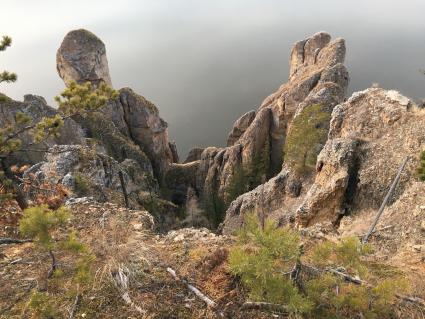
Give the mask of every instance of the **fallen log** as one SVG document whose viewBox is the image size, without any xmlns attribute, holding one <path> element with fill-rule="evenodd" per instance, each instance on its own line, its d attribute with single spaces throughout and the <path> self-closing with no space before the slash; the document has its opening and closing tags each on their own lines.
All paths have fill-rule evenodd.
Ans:
<svg viewBox="0 0 425 319">
<path fill-rule="evenodd" d="M 26 239 L 8 238 L 0 238 L 0 245 L 13 244 L 20 244 L 30 242 L 34 241 L 30 239 Z"/>
<path fill-rule="evenodd" d="M 210 307 L 214 309 L 217 309 L 217 305 L 215 301 L 214 301 L 204 294 L 197 288 L 189 283 L 188 281 L 183 278 L 179 278 L 176 273 L 172 268 L 168 267 L 166 269 L 169 274 L 177 281 L 181 282 L 200 299 L 206 303 L 208 307 Z M 222 317 L 224 317 L 224 313 L 220 311 L 216 312 Z"/>
</svg>

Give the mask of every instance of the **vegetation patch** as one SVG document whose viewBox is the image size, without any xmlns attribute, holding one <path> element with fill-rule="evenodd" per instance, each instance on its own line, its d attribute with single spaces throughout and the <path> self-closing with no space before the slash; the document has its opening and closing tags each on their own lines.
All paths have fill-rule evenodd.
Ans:
<svg viewBox="0 0 425 319">
<path fill-rule="evenodd" d="M 313 104 L 303 109 L 300 114 L 294 118 L 285 142 L 284 151 L 284 162 L 298 174 L 305 174 L 314 171 L 318 154 L 326 141 L 329 128 L 329 124 L 331 115 L 328 111 L 325 111 L 321 105 Z"/>
<path fill-rule="evenodd" d="M 381 278 L 379 272 L 370 272 L 365 257 L 371 253 L 371 247 L 367 245 L 362 245 L 357 237 L 343 238 L 337 242 L 326 241 L 315 246 L 305 253 L 300 247 L 300 238 L 296 231 L 286 228 L 278 228 L 274 222 L 267 218 L 262 226 L 255 212 L 247 215 L 244 226 L 238 233 L 237 243 L 230 253 L 229 260 L 229 266 L 232 273 L 241 278 L 243 284 L 248 290 L 250 300 L 256 302 L 264 302 L 281 305 L 290 316 L 295 318 L 354 318 L 358 316 L 362 318 L 390 318 L 394 313 L 394 305 L 397 300 L 397 294 L 404 293 L 410 288 L 407 282 L 400 274 L 394 273 L 391 277 L 387 271 L 385 276 Z"/>
</svg>

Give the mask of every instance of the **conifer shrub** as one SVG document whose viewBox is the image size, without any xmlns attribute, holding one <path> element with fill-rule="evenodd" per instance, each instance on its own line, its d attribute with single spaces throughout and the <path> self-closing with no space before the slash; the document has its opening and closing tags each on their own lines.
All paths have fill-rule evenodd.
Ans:
<svg viewBox="0 0 425 319">
<path fill-rule="evenodd" d="M 300 256 L 299 243 L 300 245 L 300 237 L 296 232 L 289 229 L 278 228 L 276 224 L 270 219 L 265 220 L 264 229 L 260 225 L 258 217 L 254 212 L 246 215 L 245 223 L 238 234 L 237 244 L 231 251 L 229 257 L 229 266 L 232 273 L 240 277 L 242 281 L 249 291 L 249 298 L 253 301 L 261 301 L 287 305 L 291 314 L 297 314 L 308 313 L 312 308 L 313 304 L 302 295 L 298 289 L 292 282 L 289 275 L 288 275 Z"/>
<path fill-rule="evenodd" d="M 290 168 L 294 169 L 299 174 L 304 174 L 314 170 L 317 158 L 317 156 L 326 140 L 329 127 L 329 123 L 331 114 L 325 110 L 318 104 L 313 104 L 303 109 L 300 114 L 294 118 L 285 142 L 284 151 L 284 162 L 286 162 Z"/>
<path fill-rule="evenodd" d="M 408 283 L 399 272 L 386 272 L 384 277 L 379 270 L 379 265 L 370 266 L 365 257 L 373 251 L 369 245 L 362 245 L 358 237 L 346 237 L 337 242 L 325 241 L 304 252 L 300 248 L 300 238 L 296 231 L 286 228 L 279 228 L 270 219 L 266 219 L 263 228 L 255 212 L 246 216 L 245 223 L 238 233 L 236 245 L 231 249 L 229 257 L 229 268 L 234 275 L 239 276 L 242 282 L 249 292 L 249 301 L 261 301 L 283 305 L 288 312 L 290 317 L 309 318 L 391 318 L 397 298 L 397 294 L 406 293 L 409 289 Z M 360 284 L 347 281 L 345 275 L 357 279 Z"/>
<path fill-rule="evenodd" d="M 92 281 L 92 265 L 95 258 L 87 246 L 78 239 L 78 233 L 74 230 L 68 230 L 67 226 L 71 216 L 69 210 L 63 207 L 53 210 L 46 205 L 42 205 L 29 208 L 24 210 L 23 216 L 20 221 L 20 230 L 23 235 L 33 239 L 39 249 L 50 256 L 50 268 L 47 274 L 46 288 L 41 291 L 34 291 L 29 298 L 27 305 L 24 311 L 36 318 L 61 318 L 59 309 L 62 307 L 63 297 L 73 299 L 83 291 L 89 287 Z M 66 296 L 61 296 L 57 291 L 62 291 L 66 292 Z"/>
</svg>

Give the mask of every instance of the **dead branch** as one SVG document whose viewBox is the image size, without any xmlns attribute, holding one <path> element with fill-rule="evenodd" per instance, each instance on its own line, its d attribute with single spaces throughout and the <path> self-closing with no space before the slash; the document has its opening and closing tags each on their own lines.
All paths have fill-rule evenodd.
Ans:
<svg viewBox="0 0 425 319">
<path fill-rule="evenodd" d="M 371 234 L 372 236 L 372 234 L 381 232 L 386 230 L 391 229 L 395 227 L 395 225 L 389 225 L 378 229 L 375 229 Z M 355 236 L 362 238 L 367 235 L 366 234 L 366 233 L 363 234 L 357 235 Z"/>
<path fill-rule="evenodd" d="M 191 291 L 200 299 L 206 303 L 208 307 L 210 307 L 214 309 L 217 309 L 217 304 L 211 299 L 194 286 L 189 283 L 188 281 L 183 278 L 179 278 L 176 273 L 172 268 L 168 267 L 166 269 L 169 274 L 177 281 L 179 281 L 185 284 L 187 288 Z M 224 313 L 218 310 L 218 314 L 222 317 L 224 317 Z"/>
<path fill-rule="evenodd" d="M 49 254 L 51 258 L 52 262 L 51 267 L 48 273 L 47 278 L 51 278 L 51 277 L 56 269 L 57 269 L 57 265 L 55 256 L 52 250 L 49 250 Z"/>
<path fill-rule="evenodd" d="M 365 236 L 363 238 L 362 242 L 363 244 L 367 242 L 370 236 L 373 232 L 379 220 L 379 219 L 383 212 L 388 202 L 399 182 L 402 173 L 407 163 L 408 159 L 408 157 L 406 157 L 402 163 L 396 176 L 386 196 L 385 197 L 373 222 Z"/>
<path fill-rule="evenodd" d="M 287 307 L 283 305 L 270 303 L 264 302 L 246 302 L 241 306 L 241 310 L 263 310 L 267 311 L 276 312 L 284 314 L 288 314 L 289 312 Z"/>
<path fill-rule="evenodd" d="M 129 294 L 129 275 L 130 271 L 126 267 L 120 266 L 117 271 L 112 274 L 111 272 L 111 276 L 115 285 L 119 291 L 123 300 L 131 307 L 133 308 L 139 313 L 143 315 L 146 315 L 146 311 L 139 306 L 133 302 Z"/>
<path fill-rule="evenodd" d="M 368 282 L 364 281 L 357 277 L 354 277 L 340 271 L 336 270 L 332 268 L 320 269 L 312 266 L 301 264 L 301 269 L 306 272 L 312 274 L 319 274 L 324 272 L 328 272 L 340 277 L 347 281 L 357 285 L 363 285 L 370 288 L 373 288 L 373 285 L 369 284 Z M 425 307 L 425 300 L 418 297 L 412 296 L 407 296 L 399 294 L 394 295 L 399 299 L 403 301 L 410 302 L 422 306 L 420 307 Z"/>
<path fill-rule="evenodd" d="M 70 310 L 68 319 L 73 319 L 76 311 L 77 311 L 78 308 L 81 300 L 81 295 L 79 294 L 77 294 L 75 298 L 74 302 L 71 309 Z"/>
<path fill-rule="evenodd" d="M 22 244 L 24 243 L 31 242 L 34 241 L 30 239 L 26 239 L 8 238 L 0 238 L 0 245 L 13 244 Z"/>
<path fill-rule="evenodd" d="M 118 172 L 121 185 L 124 198 L 125 203 L 125 207 L 128 208 L 129 208 L 129 203 L 128 196 L 127 192 L 123 175 L 122 171 L 120 171 Z"/>
</svg>

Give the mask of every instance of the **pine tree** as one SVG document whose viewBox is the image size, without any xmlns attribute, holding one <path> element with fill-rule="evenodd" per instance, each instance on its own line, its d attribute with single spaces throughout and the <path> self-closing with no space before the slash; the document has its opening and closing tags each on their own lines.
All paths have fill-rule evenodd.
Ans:
<svg viewBox="0 0 425 319">
<path fill-rule="evenodd" d="M 249 190 L 248 187 L 248 183 L 249 183 L 246 171 L 245 170 L 242 165 L 243 164 L 238 164 L 240 165 L 237 165 L 230 179 L 229 185 L 227 186 L 225 194 L 225 202 L 227 206 L 234 200 L 239 196 L 243 194 Z"/>
<path fill-rule="evenodd" d="M 330 113 L 323 109 L 322 105 L 314 104 L 303 109 L 299 115 L 295 117 L 290 128 L 290 130 L 286 139 L 284 150 L 284 161 L 293 169 L 298 173 L 301 174 L 314 170 L 317 157 L 326 139 L 329 126 L 330 117 Z"/>
<path fill-rule="evenodd" d="M 73 81 L 60 95 L 55 98 L 59 106 L 59 113 L 50 117 L 43 117 L 40 121 L 34 123 L 25 113 L 17 112 L 15 116 L 15 121 L 0 129 L 0 184 L 2 190 L 0 200 L 10 199 L 12 197 L 16 200 L 21 208 L 24 209 L 28 207 L 26 198 L 19 186 L 20 181 L 11 170 L 13 163 L 12 155 L 20 150 L 22 145 L 21 134 L 26 132 L 31 134 L 32 140 L 31 145 L 41 143 L 50 137 L 59 135 L 60 129 L 63 125 L 65 120 L 72 117 L 77 116 L 87 117 L 91 114 L 105 105 L 108 100 L 117 96 L 117 92 L 103 83 L 97 88 L 89 82 L 79 85 Z"/>
<path fill-rule="evenodd" d="M 8 83 L 10 82 L 14 82 L 17 80 L 17 76 L 15 73 L 7 72 L 9 71 L 4 71 L 0 73 L 0 83 L 4 82 Z M 0 51 L 4 51 L 9 47 L 10 47 L 12 43 L 12 39 L 8 36 L 3 36 L 1 41 L 0 42 Z M 4 99 L 4 97 L 0 97 L 0 99 Z"/>
</svg>

